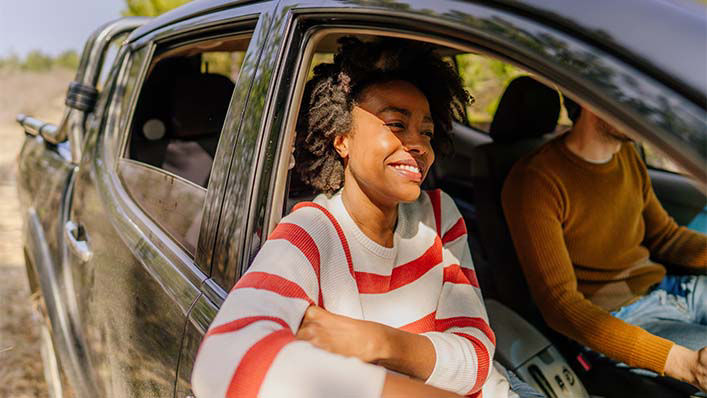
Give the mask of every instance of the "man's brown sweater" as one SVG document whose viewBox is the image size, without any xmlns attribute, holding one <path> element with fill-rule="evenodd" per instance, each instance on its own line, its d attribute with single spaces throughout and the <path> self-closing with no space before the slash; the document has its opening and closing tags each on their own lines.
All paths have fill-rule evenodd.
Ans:
<svg viewBox="0 0 707 398">
<path fill-rule="evenodd" d="M 504 211 L 519 259 L 533 296 L 545 319 L 551 327 L 594 350 L 630 365 L 663 373 L 668 354 L 674 343 L 613 317 L 610 312 L 636 300 L 662 279 L 667 271 L 652 259 L 690 267 L 707 268 L 707 241 L 706 236 L 678 226 L 662 207 L 654 194 L 646 168 L 631 145 L 625 143 L 609 162 L 601 164 L 590 163 L 572 153 L 566 146 L 562 135 L 550 142 L 514 166 L 505 182 L 502 197 Z"/>
</svg>

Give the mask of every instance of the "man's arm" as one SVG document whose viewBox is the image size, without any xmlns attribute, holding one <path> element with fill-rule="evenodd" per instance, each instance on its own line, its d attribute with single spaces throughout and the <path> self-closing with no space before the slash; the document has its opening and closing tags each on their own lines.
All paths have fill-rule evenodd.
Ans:
<svg viewBox="0 0 707 398">
<path fill-rule="evenodd" d="M 519 259 L 532 294 L 547 323 L 554 329 L 579 342 L 610 357 L 637 367 L 645 368 L 663 374 L 667 357 L 673 343 L 613 317 L 605 310 L 591 303 L 577 288 L 577 281 L 573 266 L 563 238 L 562 223 L 562 191 L 543 174 L 532 170 L 513 170 L 507 179 L 502 195 L 504 211 Z"/>
<path fill-rule="evenodd" d="M 650 251 L 652 256 L 667 263 L 690 268 L 707 269 L 707 236 L 682 226 L 678 226 L 674 219 L 667 214 L 654 193 L 648 174 L 644 170 L 645 187 L 644 192 L 646 204 L 643 213 L 644 221 L 646 230 L 644 243 Z"/>
</svg>

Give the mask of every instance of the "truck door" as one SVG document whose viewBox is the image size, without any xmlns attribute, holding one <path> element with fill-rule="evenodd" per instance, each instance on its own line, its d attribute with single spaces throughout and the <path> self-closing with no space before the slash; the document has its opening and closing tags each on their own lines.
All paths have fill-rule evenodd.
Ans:
<svg viewBox="0 0 707 398">
<path fill-rule="evenodd" d="M 244 6 L 181 22 L 178 26 L 165 25 L 132 40 L 127 46 L 107 110 L 87 133 L 75 185 L 69 218 L 65 227 L 71 248 L 67 260 L 77 271 L 72 276 L 86 354 L 98 396 L 112 397 L 173 396 L 183 334 L 189 310 L 201 294 L 200 288 L 210 273 L 210 237 L 216 226 L 233 149 L 235 143 L 234 124 L 241 116 L 243 95 L 233 93 L 248 93 L 253 71 L 259 49 L 249 44 L 259 19 Z"/>
<path fill-rule="evenodd" d="M 44 356 L 45 374 L 52 395 L 91 396 L 94 392 L 91 381 L 85 377 L 86 369 L 82 348 L 82 337 L 78 331 L 79 316 L 75 309 L 71 278 L 72 269 L 65 261 L 64 222 L 67 216 L 80 155 L 82 138 L 85 126 L 94 115 L 96 99 L 106 97 L 105 83 L 110 80 L 109 71 L 120 41 L 124 40 L 128 33 L 145 22 L 145 17 L 126 17 L 107 23 L 97 29 L 87 40 L 74 81 L 70 84 L 66 100 L 67 107 L 59 124 L 48 123 L 25 115 L 18 115 L 17 119 L 26 133 L 25 142 L 18 160 L 18 189 L 25 225 L 24 248 L 28 274 L 33 293 L 42 292 L 31 296 L 43 321 L 40 325 L 43 349 L 49 356 Z"/>
</svg>

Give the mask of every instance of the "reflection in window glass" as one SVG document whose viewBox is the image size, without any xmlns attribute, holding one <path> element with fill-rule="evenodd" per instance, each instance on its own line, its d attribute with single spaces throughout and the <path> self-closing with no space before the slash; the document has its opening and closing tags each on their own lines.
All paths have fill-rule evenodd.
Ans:
<svg viewBox="0 0 707 398">
<path fill-rule="evenodd" d="M 202 53 L 201 62 L 201 73 L 207 73 L 218 74 L 226 77 L 235 82 L 240 71 L 240 68 L 244 60 L 245 52 L 241 51 L 233 52 L 215 52 Z"/>
<path fill-rule="evenodd" d="M 203 206 L 206 194 L 206 190 L 171 174 L 127 159 L 120 159 L 119 164 L 119 175 L 129 194 L 152 219 L 189 253 L 193 255 L 196 251 L 202 216 Z"/>
</svg>

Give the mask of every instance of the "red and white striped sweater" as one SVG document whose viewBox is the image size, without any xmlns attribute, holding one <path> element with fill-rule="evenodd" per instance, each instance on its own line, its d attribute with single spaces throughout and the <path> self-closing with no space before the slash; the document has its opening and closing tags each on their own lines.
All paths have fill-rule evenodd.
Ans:
<svg viewBox="0 0 707 398">
<path fill-rule="evenodd" d="M 436 354 L 436 365 L 426 384 L 473 396 L 493 397 L 506 397 L 510 394 L 507 380 L 491 365 L 496 339 L 490 328 L 467 244 L 465 223 L 451 198 L 438 190 L 422 193 L 417 201 L 400 205 L 393 247 L 387 248 L 377 244 L 362 233 L 344 207 L 340 193 L 328 198 L 321 194 L 313 202 L 303 203 L 281 221 L 260 250 L 249 270 L 232 289 L 204 338 L 192 373 L 192 389 L 199 398 L 214 397 L 379 397 L 387 369 L 324 351 L 294 338 L 307 307 L 313 304 L 340 315 L 372 321 L 427 336 L 433 344 Z"/>
</svg>

